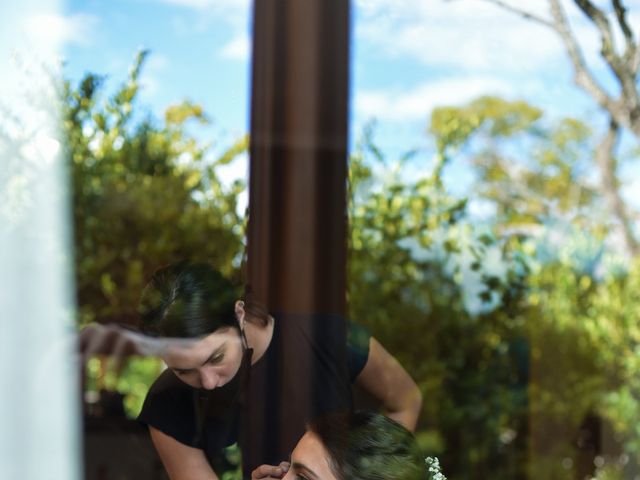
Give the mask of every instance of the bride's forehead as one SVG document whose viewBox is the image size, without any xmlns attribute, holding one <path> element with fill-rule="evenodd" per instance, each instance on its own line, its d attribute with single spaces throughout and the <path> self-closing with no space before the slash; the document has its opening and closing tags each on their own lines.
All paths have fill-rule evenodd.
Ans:
<svg viewBox="0 0 640 480">
<path fill-rule="evenodd" d="M 329 455 L 319 437 L 311 431 L 307 431 L 297 444 L 292 453 L 291 457 L 292 467 L 295 472 L 313 472 L 315 477 L 330 480 L 337 480 L 331 469 Z"/>
</svg>

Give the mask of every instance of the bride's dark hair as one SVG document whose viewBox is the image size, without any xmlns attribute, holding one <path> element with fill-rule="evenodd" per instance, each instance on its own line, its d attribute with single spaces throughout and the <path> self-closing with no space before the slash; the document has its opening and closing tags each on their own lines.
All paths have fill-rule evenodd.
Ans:
<svg viewBox="0 0 640 480">
<path fill-rule="evenodd" d="M 319 438 L 328 454 L 330 467 L 338 480 L 422 480 L 428 478 L 427 469 L 413 434 L 398 423 L 376 412 L 364 411 L 331 414 L 312 421 L 307 428 Z"/>
</svg>

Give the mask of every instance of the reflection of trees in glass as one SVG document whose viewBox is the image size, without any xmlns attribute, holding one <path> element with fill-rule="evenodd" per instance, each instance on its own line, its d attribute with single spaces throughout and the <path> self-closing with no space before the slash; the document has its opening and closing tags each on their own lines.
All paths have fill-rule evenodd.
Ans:
<svg viewBox="0 0 640 480">
<path fill-rule="evenodd" d="M 89 73 L 75 89 L 67 82 L 65 89 L 64 131 L 71 161 L 74 194 L 73 199 L 76 253 L 76 274 L 81 324 L 93 321 L 135 323 L 137 302 L 145 279 L 159 266 L 183 258 L 205 259 L 232 276 L 238 267 L 238 257 L 242 250 L 243 220 L 236 210 L 238 193 L 244 189 L 242 182 L 225 189 L 216 174 L 216 167 L 232 160 L 244 148 L 245 138 L 218 159 L 211 159 L 207 147 L 187 132 L 188 122 L 208 123 L 200 106 L 187 102 L 168 108 L 162 121 L 136 108 L 139 73 L 146 55 L 143 51 L 138 57 L 127 80 L 111 97 L 103 99 L 102 77 Z"/>
<path fill-rule="evenodd" d="M 423 446 L 440 457 L 449 478 L 573 478 L 582 473 L 623 479 L 640 453 L 637 365 L 640 271 L 636 261 L 619 261 L 607 245 L 609 219 L 600 215 L 601 196 L 588 174 L 595 143 L 586 122 L 569 118 L 550 123 L 542 111 L 528 104 L 484 97 L 461 107 L 435 110 L 430 127 L 441 160 L 423 175 L 407 175 L 418 164 L 412 156 L 393 162 L 384 158 L 367 128 L 350 162 L 349 299 L 351 319 L 368 325 L 407 368 L 422 389 L 425 400 L 418 436 Z M 103 102 L 101 78 L 89 74 L 77 88 L 66 85 L 66 129 L 73 174 L 80 321 L 134 321 L 137 299 L 145 279 L 156 266 L 185 256 L 210 261 L 230 275 L 237 275 L 244 220 L 236 211 L 236 200 L 245 185 L 224 189 L 215 173 L 217 165 L 232 160 L 246 145 L 243 138 L 216 162 L 207 161 L 207 149 L 188 133 L 188 122 L 206 120 L 199 106 L 187 103 L 171 108 L 163 120 L 142 116 L 135 101 L 142 54 L 125 85 Z M 450 196 L 439 178 L 451 163 L 468 157 L 479 176 L 467 199 L 488 201 L 497 213 L 481 225 L 467 212 L 468 202 Z M 126 365 L 118 378 L 94 361 L 93 367 L 104 385 L 129 393 L 129 410 L 134 413 L 158 365 Z M 593 437 L 599 427 L 609 429 L 619 436 L 611 457 L 594 458 Z M 532 442 L 543 441 L 545 449 L 532 454 Z"/>
<path fill-rule="evenodd" d="M 65 81 L 64 90 L 63 132 L 72 175 L 76 281 L 80 325 L 93 321 L 135 324 L 138 298 L 146 280 L 158 266 L 185 258 L 207 260 L 232 277 L 237 277 L 243 246 L 244 220 L 236 209 L 238 194 L 246 188 L 241 181 L 225 188 L 216 173 L 216 168 L 235 159 L 246 147 L 246 139 L 240 139 L 218 158 L 212 158 L 207 146 L 188 133 L 189 121 L 205 125 L 209 122 L 199 105 L 187 102 L 167 108 L 164 119 L 155 118 L 137 106 L 138 77 L 147 53 L 140 52 L 128 77 L 112 96 L 106 96 L 102 76 L 87 74 L 76 87 Z M 125 405 L 130 415 L 136 415 L 149 385 L 158 373 L 159 364 L 154 360 L 135 360 L 127 364 L 110 365 L 97 359 L 92 363 L 90 387 L 116 389 L 126 394 Z M 113 369 L 122 371 L 120 377 L 114 377 Z"/>
<path fill-rule="evenodd" d="M 471 225 L 465 212 L 466 202 L 454 199 L 444 190 L 437 173 L 425 171 L 423 176 L 408 176 L 402 168 L 411 165 L 406 159 L 396 162 L 385 160 L 366 131 L 363 141 L 351 157 L 349 292 L 350 317 L 367 324 L 409 371 L 424 393 L 424 408 L 417 436 L 425 449 L 441 457 L 449 478 L 513 478 L 526 467 L 527 382 L 528 354 L 525 326 L 509 317 L 512 311 L 518 311 L 525 286 L 522 282 L 528 267 L 517 251 L 513 256 L 488 228 Z M 474 288 L 480 305 L 465 301 L 465 291 Z"/>
<path fill-rule="evenodd" d="M 495 209 L 496 221 L 512 232 L 536 233 L 544 222 L 554 218 L 575 222 L 587 227 L 592 223 L 596 209 L 601 210 L 598 193 L 593 185 L 591 131 L 585 123 L 576 118 L 564 118 L 554 121 L 546 120 L 543 111 L 523 101 L 508 101 L 493 97 L 482 97 L 462 106 L 437 108 L 432 112 L 430 130 L 436 142 L 441 163 L 446 164 L 453 156 L 459 163 L 463 157 L 476 170 L 478 178 L 472 196 L 490 203 Z"/>
<path fill-rule="evenodd" d="M 547 0 L 548 16 L 538 15 L 524 6 L 500 0 L 485 0 L 522 17 L 528 21 L 537 23 L 547 28 L 551 35 L 556 35 L 561 41 L 573 71 L 574 83 L 597 104 L 607 126 L 594 152 L 595 164 L 599 172 L 599 186 L 610 213 L 620 227 L 625 247 L 629 253 L 636 255 L 640 252 L 640 244 L 634 231 L 634 219 L 620 192 L 620 179 L 618 173 L 617 147 L 623 130 L 630 132 L 636 140 L 640 139 L 640 94 L 637 83 L 640 66 L 640 44 L 625 2 L 621 0 L 613 0 L 607 6 L 587 0 L 574 0 L 570 3 L 559 0 Z M 589 63 L 585 54 L 589 43 L 578 36 L 566 9 L 572 2 L 599 36 L 599 55 L 606 69 L 607 81 L 603 81 L 603 70 Z"/>
<path fill-rule="evenodd" d="M 636 349 L 638 330 L 637 321 L 640 304 L 633 290 L 639 279 L 636 261 L 616 251 L 616 237 L 611 228 L 613 220 L 601 206 L 603 195 L 592 177 L 595 143 L 586 124 L 580 120 L 567 118 L 550 123 L 539 110 L 522 102 L 509 102 L 494 98 L 482 98 L 461 107 L 437 109 L 433 112 L 431 126 L 443 163 L 455 157 L 470 159 L 479 176 L 471 197 L 479 198 L 495 207 L 494 231 L 512 253 L 527 256 L 530 269 L 524 278 L 526 287 L 513 310 L 506 303 L 498 313 L 513 326 L 520 325 L 528 341 L 529 361 L 528 416 L 529 456 L 527 470 L 530 474 L 547 478 L 581 478 L 586 475 L 631 475 L 630 465 L 639 461 L 638 436 L 628 425 L 637 425 Z"/>
<path fill-rule="evenodd" d="M 0 231 L 13 233 L 14 228 L 26 228 L 30 236 L 41 237 L 46 244 L 55 241 L 49 238 L 50 232 L 37 228 L 39 213 L 36 206 L 38 197 L 50 196 L 51 206 L 65 203 L 66 199 L 60 157 L 60 146 L 57 129 L 59 116 L 58 87 L 58 72 L 51 62 L 39 57 L 26 55 L 22 49 L 13 53 L 8 70 L 1 82 L 6 93 L 0 101 L 0 186 Z"/>
</svg>

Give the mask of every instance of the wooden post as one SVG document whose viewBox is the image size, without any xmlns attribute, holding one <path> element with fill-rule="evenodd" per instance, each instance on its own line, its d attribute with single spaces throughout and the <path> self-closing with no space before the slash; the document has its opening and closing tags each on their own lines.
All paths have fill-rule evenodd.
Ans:
<svg viewBox="0 0 640 480">
<path fill-rule="evenodd" d="M 244 429 L 243 452 L 245 470 L 265 461 L 285 460 L 304 429 L 304 423 L 318 411 L 313 399 L 318 395 L 315 360 L 305 343 L 297 341 L 291 327 L 293 319 L 332 344 L 337 356 L 344 360 L 345 331 L 342 319 L 345 311 L 347 146 L 349 43 L 349 0 L 256 0 L 254 4 L 248 248 L 248 279 L 255 297 L 263 301 L 281 323 L 283 348 L 278 351 L 280 371 L 274 372 L 272 367 L 252 370 L 250 405 Z M 325 395 L 347 396 L 348 382 L 346 367 L 337 372 L 332 386 L 321 385 Z M 335 407 L 344 406 L 342 400 L 335 400 Z"/>
</svg>

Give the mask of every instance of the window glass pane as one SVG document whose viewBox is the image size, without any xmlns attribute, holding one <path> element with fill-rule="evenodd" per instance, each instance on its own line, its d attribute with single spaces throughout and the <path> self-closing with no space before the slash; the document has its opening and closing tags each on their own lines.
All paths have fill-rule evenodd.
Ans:
<svg viewBox="0 0 640 480">
<path fill-rule="evenodd" d="M 37 4 L 22 25 L 45 48 L 64 41 L 61 66 L 17 54 L 26 81 L 6 80 L 38 90 L 43 77 L 58 80 L 61 110 L 40 116 L 60 126 L 15 127 L 20 115 L 7 115 L 2 129 L 10 147 L 28 136 L 19 156 L 7 155 L 10 175 L 0 178 L 6 226 L 29 217 L 19 236 L 7 236 L 4 282 L 16 292 L 48 292 L 26 306 L 27 329 L 39 328 L 47 311 L 58 318 L 38 340 L 64 344 L 65 321 L 73 315 L 83 351 L 82 395 L 74 394 L 64 355 L 50 361 L 66 373 L 55 379 L 60 421 L 67 421 L 60 445 L 73 445 L 72 399 L 81 397 L 85 478 L 163 478 L 186 467 L 185 457 L 229 480 L 241 476 L 242 425 L 253 421 L 250 445 L 274 452 L 304 432 L 304 422 L 283 420 L 304 416 L 306 394 L 317 411 L 331 410 L 333 395 L 360 408 L 378 410 L 414 430 L 421 454 L 438 457 L 447 478 L 634 478 L 639 475 L 637 425 L 638 210 L 638 121 L 636 1 L 617 2 L 459 0 L 455 2 L 355 0 L 348 15 L 339 2 L 265 1 L 254 6 L 247 0 L 121 0 L 114 3 L 69 1 L 61 13 Z M 237 413 L 249 403 L 240 395 L 265 387 L 251 415 Z M 23 438 L 46 438 L 30 431 L 54 426 L 34 414 Z M 22 408 L 48 383 L 26 383 Z M 321 417 L 308 430 L 329 450 Z M 18 342 L 1 349 L 10 364 L 20 355 Z M 68 450 L 58 456 L 73 476 L 76 461 Z M 22 302 L 7 303 L 7 317 L 21 316 Z M 197 324 L 203 304 L 214 329 Z M 49 162 L 31 161 L 30 152 L 61 159 Z M 72 288 L 78 301 L 75 315 L 68 314 Z M 41 368 L 25 360 L 26 373 L 37 375 Z M 270 408 L 274 416 L 257 420 L 260 408 Z M 10 410 L 23 396 L 6 398 Z M 74 256 L 64 249 L 72 236 Z M 11 325 L 13 335 L 31 334 Z M 331 417 L 330 425 L 353 421 Z M 252 355 L 267 357 L 260 368 Z M 250 192 L 252 227 L 248 226 Z"/>
<path fill-rule="evenodd" d="M 352 155 L 360 167 L 352 218 L 350 280 L 352 317 L 364 318 L 375 335 L 385 341 L 419 383 L 425 400 L 417 435 L 425 449 L 440 457 L 448 478 L 635 478 L 638 472 L 635 338 L 638 306 L 631 289 L 638 277 L 637 181 L 637 133 L 626 119 L 635 102 L 619 92 L 625 74 L 614 66 L 632 65 L 624 55 L 637 2 L 617 2 L 531 1 L 390 2 L 361 0 L 355 2 Z M 620 98 L 623 112 L 616 112 L 606 98 Z M 630 97 L 638 95 L 635 81 Z"/>
</svg>

